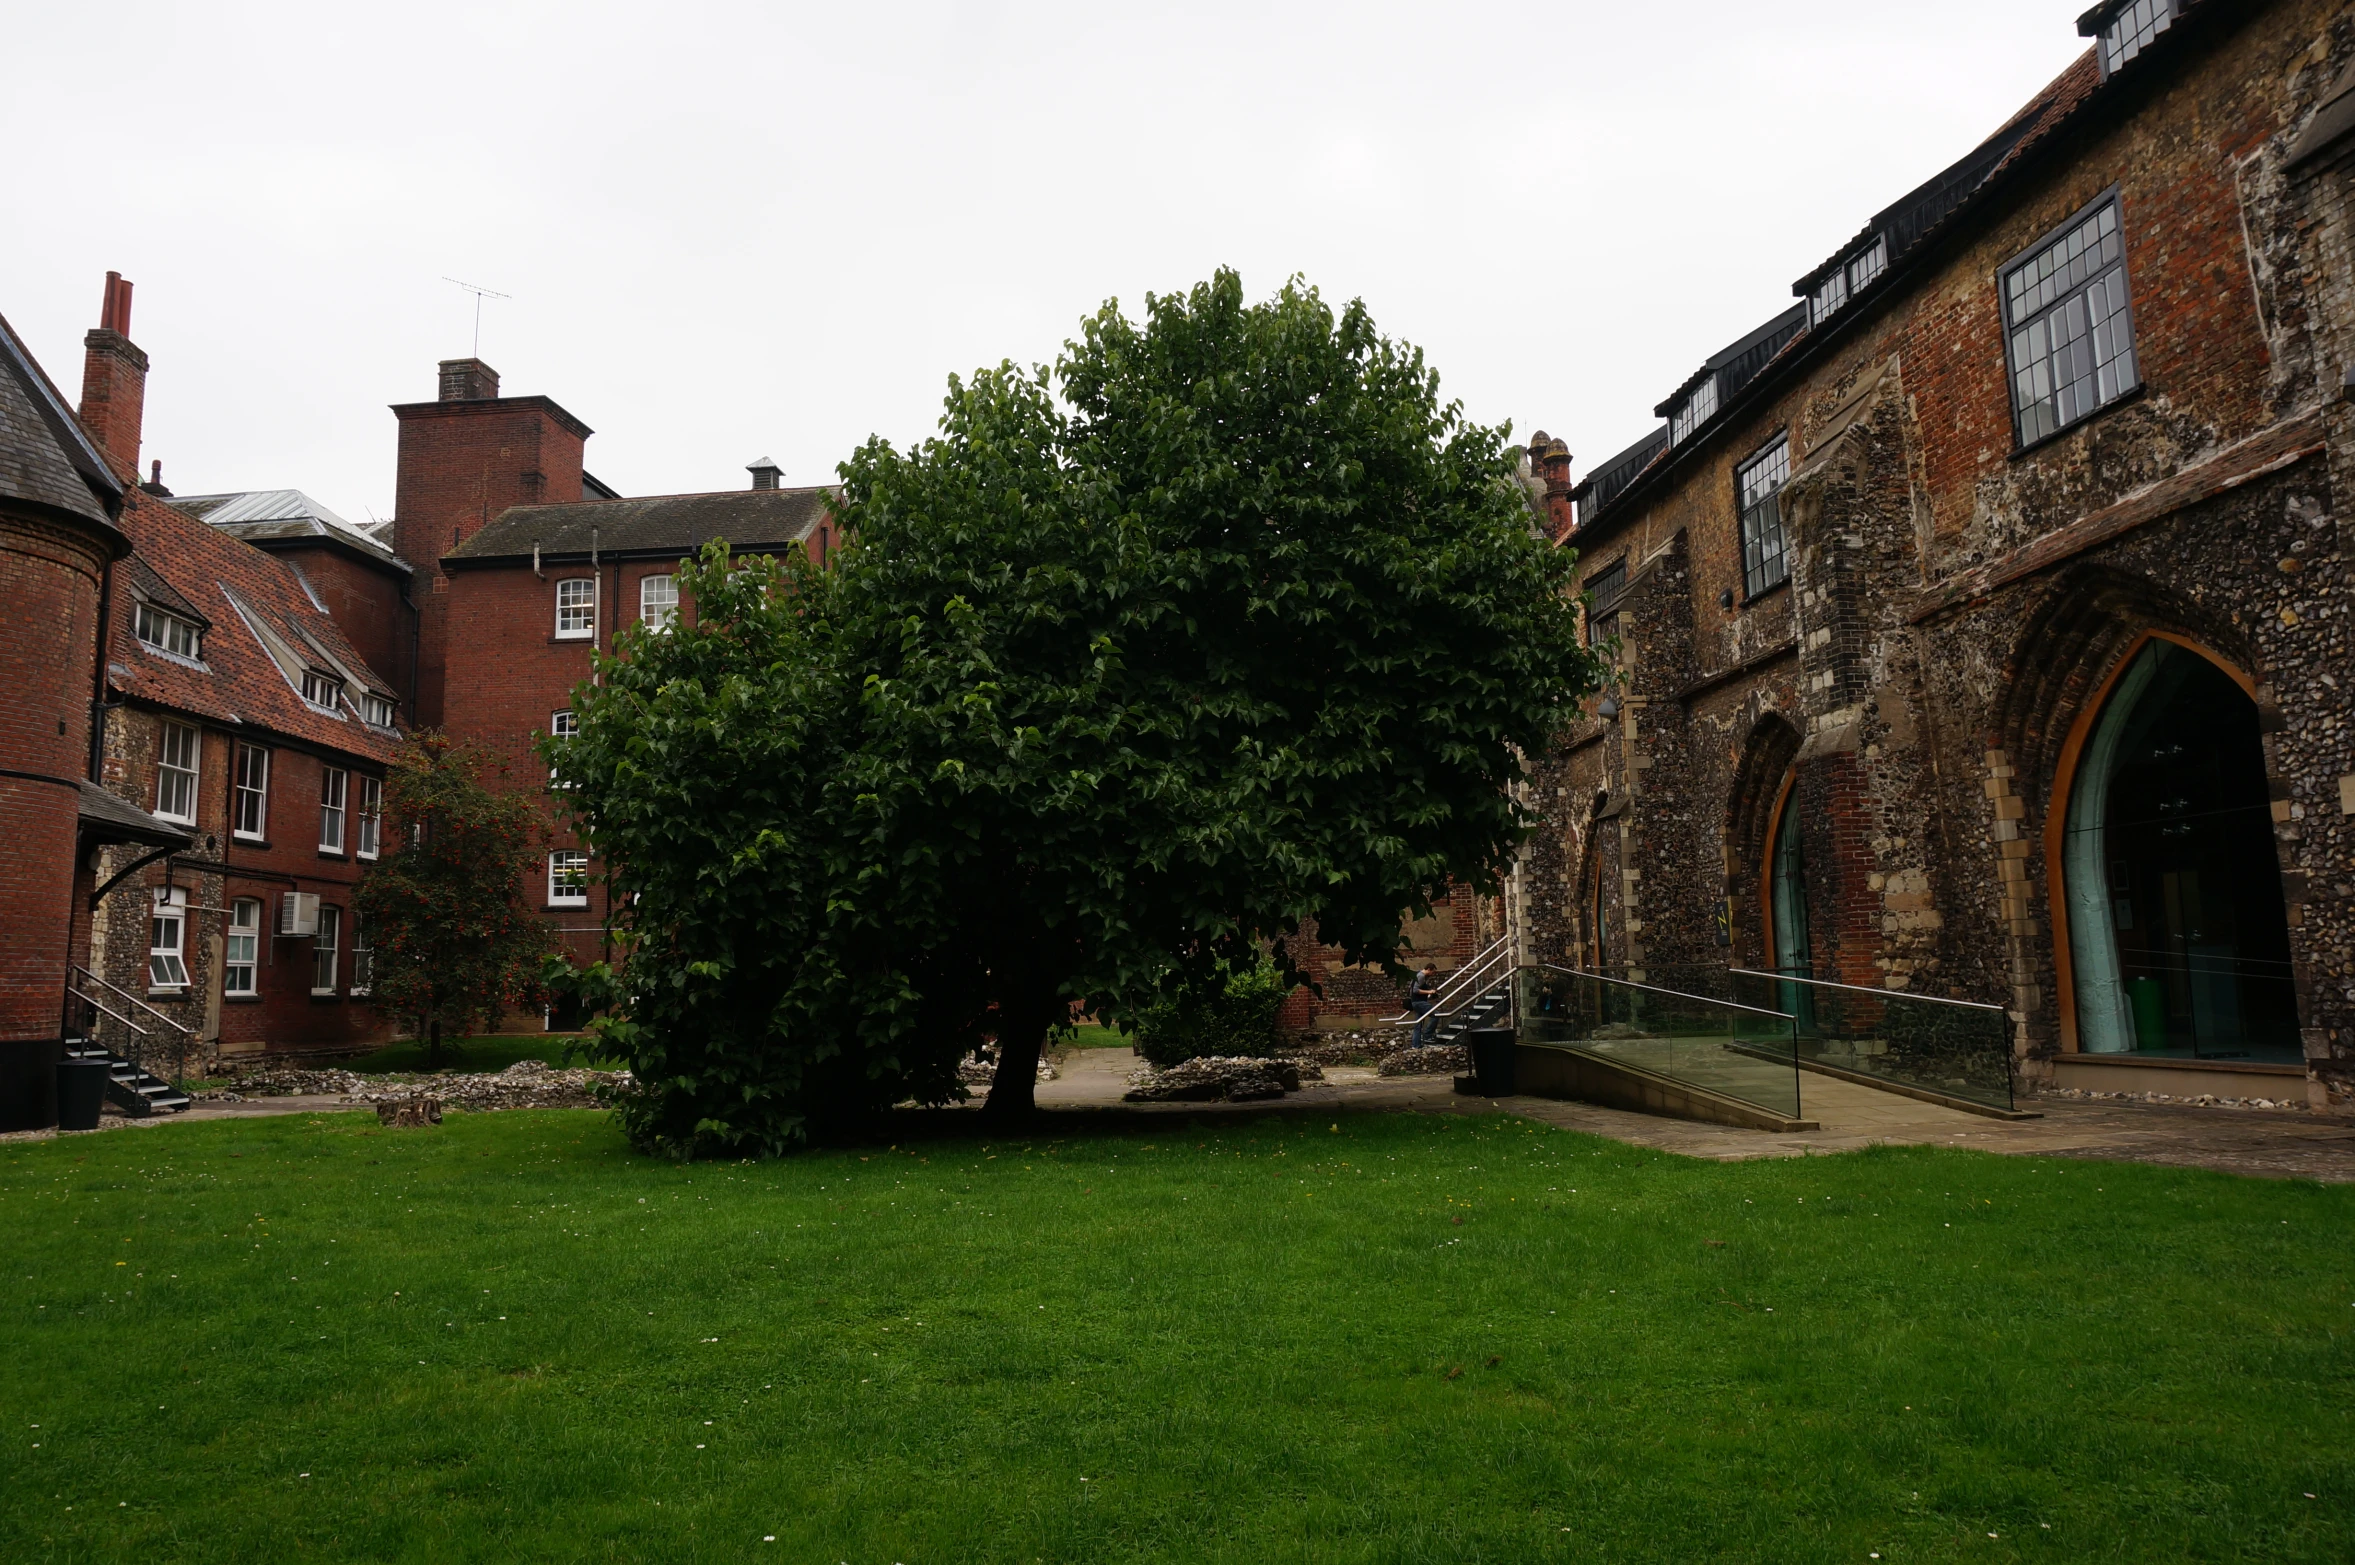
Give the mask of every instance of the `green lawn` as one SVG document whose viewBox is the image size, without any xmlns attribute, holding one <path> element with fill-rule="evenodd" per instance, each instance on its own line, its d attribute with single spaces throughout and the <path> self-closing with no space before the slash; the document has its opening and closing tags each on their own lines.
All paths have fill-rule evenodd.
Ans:
<svg viewBox="0 0 2355 1565">
<path fill-rule="evenodd" d="M 921 1139 L 767 1165 L 664 1166 L 631 1156 L 598 1112 L 453 1115 L 438 1131 L 384 1131 L 360 1114 L 192 1124 L 0 1146 L 0 1409 L 16 1447 L 0 1465 L 0 1560 L 852 1562 L 1788 1560 L 2345 1560 L 2355 1553 L 2355 1191 L 2152 1168 L 1911 1150 L 1732 1166 L 1689 1162 L 1501 1118 L 1380 1117 L 1135 1128 L 1047 1141 Z"/>
</svg>

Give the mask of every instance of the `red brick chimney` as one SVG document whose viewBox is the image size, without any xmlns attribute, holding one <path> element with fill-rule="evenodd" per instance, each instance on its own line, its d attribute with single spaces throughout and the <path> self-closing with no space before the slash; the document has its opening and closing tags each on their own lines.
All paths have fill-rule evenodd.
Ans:
<svg viewBox="0 0 2355 1565">
<path fill-rule="evenodd" d="M 133 285 L 111 270 L 106 275 L 100 325 L 85 336 L 85 368 L 79 415 L 88 432 L 127 483 L 137 479 L 146 373 L 150 364 L 146 354 L 128 339 Z"/>
<path fill-rule="evenodd" d="M 497 372 L 478 358 L 439 361 L 439 401 L 446 402 L 496 399 L 499 394 L 499 377 Z"/>
</svg>

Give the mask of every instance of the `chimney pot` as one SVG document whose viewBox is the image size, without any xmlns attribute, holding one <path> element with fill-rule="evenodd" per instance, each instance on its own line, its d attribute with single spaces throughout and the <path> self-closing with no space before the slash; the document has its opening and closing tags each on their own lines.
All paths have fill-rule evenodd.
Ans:
<svg viewBox="0 0 2355 1565">
<path fill-rule="evenodd" d="M 439 401 L 448 402 L 496 399 L 499 395 L 499 374 L 478 357 L 439 361 Z"/>
</svg>

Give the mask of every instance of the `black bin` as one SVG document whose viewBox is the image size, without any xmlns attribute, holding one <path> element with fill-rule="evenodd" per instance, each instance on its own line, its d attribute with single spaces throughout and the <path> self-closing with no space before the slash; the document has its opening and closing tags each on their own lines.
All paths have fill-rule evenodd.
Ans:
<svg viewBox="0 0 2355 1565">
<path fill-rule="evenodd" d="M 1511 1028 L 1473 1030 L 1466 1035 L 1469 1054 L 1478 1091 L 1483 1095 L 1499 1097 L 1515 1093 L 1515 1057 L 1516 1035 Z"/>
<path fill-rule="evenodd" d="M 58 1126 L 61 1130 L 94 1130 L 98 1127 L 107 1084 L 111 1075 L 111 1064 L 103 1060 L 68 1059 L 59 1063 L 57 1069 Z"/>
</svg>

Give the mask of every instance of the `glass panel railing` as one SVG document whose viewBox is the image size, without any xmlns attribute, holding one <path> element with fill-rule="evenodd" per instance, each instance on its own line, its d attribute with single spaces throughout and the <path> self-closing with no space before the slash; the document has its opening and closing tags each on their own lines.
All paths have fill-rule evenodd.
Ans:
<svg viewBox="0 0 2355 1565">
<path fill-rule="evenodd" d="M 1645 967 L 1609 970 L 1608 975 L 1713 999 L 1775 1011 L 1792 1019 L 1801 1061 L 2008 1111 L 2015 1106 L 2009 1022 L 2001 1007 L 1827 982 L 1796 972 L 1765 972 L 1703 964 L 1652 964 Z"/>
<path fill-rule="evenodd" d="M 1798 1046 L 1792 1017 L 1770 1009 L 1611 976 L 1550 967 L 1523 967 L 1516 975 L 1518 1041 L 1525 1045 L 1572 1049 L 1750 1103 L 1790 1118 L 1800 1117 Z"/>
</svg>

